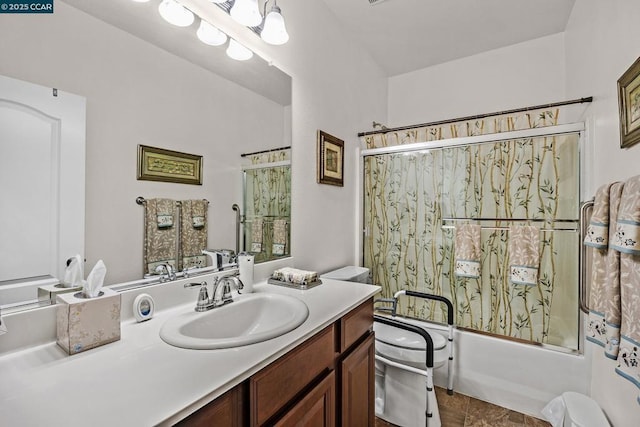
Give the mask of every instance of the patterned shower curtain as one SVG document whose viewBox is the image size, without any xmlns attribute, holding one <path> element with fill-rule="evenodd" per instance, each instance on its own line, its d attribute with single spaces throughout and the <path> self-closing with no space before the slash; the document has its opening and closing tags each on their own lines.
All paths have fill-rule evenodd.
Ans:
<svg viewBox="0 0 640 427">
<path fill-rule="evenodd" d="M 574 349 L 578 346 L 578 321 L 577 286 L 579 237 L 577 232 L 579 197 L 578 134 L 503 141 L 411 152 L 366 156 L 364 162 L 364 265 L 371 270 L 374 282 L 382 286 L 384 297 L 391 297 L 397 290 L 408 289 L 446 296 L 456 307 L 456 325 L 476 330 Z M 560 114 L 558 109 L 504 116 L 364 137 L 364 146 L 371 148 L 556 125 Z M 534 225 L 540 228 L 540 265 L 538 286 L 518 286 L 509 282 L 508 228 L 514 225 Z M 467 222 L 481 224 L 481 274 L 479 278 L 459 277 L 454 274 L 454 248 L 455 226 Z M 444 322 L 446 311 L 438 303 L 403 297 L 398 308 L 403 315 Z"/>
<path fill-rule="evenodd" d="M 291 160 L 290 149 L 284 149 L 250 156 L 247 160 L 249 165 L 264 165 L 262 168 L 245 170 L 244 201 L 245 215 L 244 228 L 245 249 L 252 252 L 255 257 L 255 262 L 262 262 L 290 255 L 291 172 L 290 165 L 274 166 L 279 162 Z M 286 224 L 284 237 L 279 239 L 284 241 L 283 253 L 274 254 L 274 220 Z M 252 243 L 255 248 L 260 248 L 260 250 L 252 251 Z M 258 227 L 258 234 L 253 230 Z"/>
</svg>

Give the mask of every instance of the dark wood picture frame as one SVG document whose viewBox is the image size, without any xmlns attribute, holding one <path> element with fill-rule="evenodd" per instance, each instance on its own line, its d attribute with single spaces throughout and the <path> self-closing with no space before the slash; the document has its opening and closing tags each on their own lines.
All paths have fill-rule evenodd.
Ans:
<svg viewBox="0 0 640 427">
<path fill-rule="evenodd" d="M 202 156 L 190 154 L 143 145 L 138 145 L 138 156 L 137 179 L 141 180 L 160 181 L 198 185 L 202 185 Z"/>
<path fill-rule="evenodd" d="M 620 121 L 620 144 L 621 148 L 628 148 L 640 141 L 640 58 L 638 58 L 624 74 L 617 80 Z"/>
<path fill-rule="evenodd" d="M 343 187 L 344 185 L 344 141 L 318 129 L 317 134 L 317 183 L 326 184 Z"/>
</svg>

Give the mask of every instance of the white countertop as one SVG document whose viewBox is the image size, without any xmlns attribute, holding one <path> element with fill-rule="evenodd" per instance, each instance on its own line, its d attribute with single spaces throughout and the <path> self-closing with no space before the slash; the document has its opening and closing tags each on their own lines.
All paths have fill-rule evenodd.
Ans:
<svg viewBox="0 0 640 427">
<path fill-rule="evenodd" d="M 197 293 L 193 292 L 191 303 L 158 311 L 152 320 L 140 323 L 130 320 L 122 322 L 121 340 L 69 357 L 55 342 L 6 354 L 0 358 L 0 424 L 10 426 L 137 426 L 170 425 L 214 399 L 241 382 L 378 292 L 379 286 L 323 279 L 323 285 L 304 291 L 265 284 L 255 285 L 255 292 L 270 292 L 291 295 L 304 301 L 309 309 L 309 317 L 301 326 L 282 336 L 263 342 L 236 348 L 212 350 L 189 350 L 171 346 L 160 339 L 159 331 L 165 320 L 179 313 L 194 310 Z M 127 301 L 123 296 L 123 317 Z"/>
</svg>

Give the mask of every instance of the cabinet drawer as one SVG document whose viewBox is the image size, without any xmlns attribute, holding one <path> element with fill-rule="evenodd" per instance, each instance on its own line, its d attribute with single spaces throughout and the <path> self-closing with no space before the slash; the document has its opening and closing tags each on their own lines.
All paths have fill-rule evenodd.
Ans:
<svg viewBox="0 0 640 427">
<path fill-rule="evenodd" d="M 340 352 L 343 352 L 362 337 L 368 333 L 372 328 L 373 320 L 373 299 L 369 299 L 343 317 L 340 322 Z"/>
<path fill-rule="evenodd" d="M 271 418 L 297 394 L 301 391 L 315 378 L 324 371 L 333 367 L 336 355 L 334 346 L 335 340 L 334 325 L 330 325 L 326 329 L 259 372 L 250 379 L 250 399 L 252 407 L 251 416 L 251 426 L 260 426 Z"/>
</svg>

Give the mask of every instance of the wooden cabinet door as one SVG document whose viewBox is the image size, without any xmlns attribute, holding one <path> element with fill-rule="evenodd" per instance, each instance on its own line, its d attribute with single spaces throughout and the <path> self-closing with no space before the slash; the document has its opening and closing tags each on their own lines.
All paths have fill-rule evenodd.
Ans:
<svg viewBox="0 0 640 427">
<path fill-rule="evenodd" d="M 326 377 L 280 419 L 274 426 L 279 427 L 333 427 L 335 424 L 335 374 L 332 370 Z"/>
<path fill-rule="evenodd" d="M 246 384 L 242 383 L 224 394 L 175 425 L 181 427 L 203 427 L 210 426 L 241 427 L 246 424 L 245 411 L 246 413 Z"/>
<path fill-rule="evenodd" d="M 341 362 L 341 418 L 343 427 L 350 427 L 375 426 L 374 402 L 375 390 L 375 376 L 374 365 L 375 361 L 374 334 L 370 333 L 368 337 L 346 357 Z"/>
</svg>

